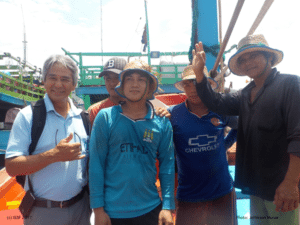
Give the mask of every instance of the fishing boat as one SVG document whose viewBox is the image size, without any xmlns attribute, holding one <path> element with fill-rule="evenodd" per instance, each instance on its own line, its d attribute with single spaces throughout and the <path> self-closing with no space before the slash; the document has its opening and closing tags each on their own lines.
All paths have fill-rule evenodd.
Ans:
<svg viewBox="0 0 300 225">
<path fill-rule="evenodd" d="M 148 52 L 112 52 L 108 53 L 98 52 L 70 52 L 63 48 L 62 51 L 71 58 L 72 58 L 79 68 L 79 80 L 75 95 L 78 100 L 76 106 L 86 109 L 92 104 L 108 97 L 103 78 L 99 78 L 98 74 L 103 71 L 103 65 L 84 65 L 84 57 L 101 56 L 111 57 L 115 56 L 127 58 L 128 61 L 135 57 L 144 59 L 153 67 L 153 72 L 158 75 L 159 85 L 159 93 L 156 97 L 163 105 L 168 106 L 175 105 L 185 101 L 186 96 L 175 88 L 173 84 L 181 79 L 181 73 L 185 67 L 189 64 L 189 60 L 179 63 L 165 62 L 157 64 L 152 64 L 152 59 L 158 59 L 164 56 L 170 56 L 174 57 L 181 56 L 191 59 L 191 51 L 194 47 L 195 43 L 202 41 L 206 55 L 206 63 L 208 70 L 218 72 L 219 75 L 215 77 L 219 84 L 219 92 L 231 91 L 225 88 L 226 67 L 223 62 L 223 54 L 230 35 L 227 31 L 223 41 L 220 33 L 218 17 L 218 1 L 195 0 L 191 0 L 193 16 L 191 42 L 189 51 L 181 52 L 168 52 L 150 51 L 149 38 L 149 29 L 147 21 L 147 5 L 145 0 L 146 21 L 145 32 L 146 36 L 142 39 Z M 37 72 L 36 67 L 31 67 L 29 74 L 29 78 L 25 78 L 23 73 L 8 74 L 0 71 L 0 166 L 2 166 L 0 173 L 0 224 L 6 224 L 19 222 L 14 224 L 22 224 L 23 220 L 18 208 L 24 194 L 23 188 L 16 182 L 15 178 L 11 177 L 6 173 L 4 165 L 4 155 L 10 131 L 9 130 L 11 125 L 5 123 L 5 116 L 8 111 L 13 108 L 21 108 L 43 97 L 46 91 L 34 83 L 34 78 L 33 74 Z M 236 189 L 237 195 L 237 214 L 239 224 L 250 224 L 249 219 L 249 196 L 242 194 L 240 190 Z M 229 150 L 228 159 L 230 172 L 234 180 L 235 149 L 235 145 Z M 239 0 L 232 19 L 228 28 L 233 28 L 235 22 L 242 6 L 243 1 Z M 8 52 L 0 56 L 0 60 L 6 57 L 13 58 Z M 0 66 L 0 70 L 8 70 L 4 66 Z M 18 69 L 16 65 L 9 68 Z"/>
<path fill-rule="evenodd" d="M 40 72 L 36 67 L 32 66 L 28 63 L 22 66 L 21 59 L 13 56 L 9 53 L 0 54 L 0 62 L 6 60 L 9 62 L 13 61 L 17 65 L 13 65 L 2 63 L 0 65 L 0 224 L 11 224 L 15 223 L 19 224 L 23 224 L 21 215 L 18 209 L 20 203 L 25 193 L 23 189 L 16 181 L 15 177 L 10 177 L 6 172 L 4 162 L 6 148 L 14 117 L 20 109 L 39 99 L 43 98 L 45 91 L 42 87 L 39 87 L 40 81 L 35 77 L 39 76 Z"/>
</svg>

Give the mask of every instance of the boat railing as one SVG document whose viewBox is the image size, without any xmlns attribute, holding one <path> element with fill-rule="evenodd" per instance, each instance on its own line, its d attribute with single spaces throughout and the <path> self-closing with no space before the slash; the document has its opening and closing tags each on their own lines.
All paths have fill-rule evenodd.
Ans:
<svg viewBox="0 0 300 225">
<path fill-rule="evenodd" d="M 152 65 L 153 72 L 156 74 L 160 84 L 173 84 L 181 79 L 181 74 L 183 70 L 188 64 L 169 64 L 165 65 Z M 103 66 L 82 66 L 80 72 L 81 70 L 80 75 L 79 86 L 83 85 L 105 85 L 104 79 L 103 78 L 99 78 L 99 73 L 103 71 Z"/>
<path fill-rule="evenodd" d="M 83 57 L 127 57 L 128 61 L 132 57 L 148 57 L 148 64 L 152 67 L 153 71 L 157 76 L 160 84 L 165 85 L 173 84 L 181 79 L 181 74 L 183 70 L 188 64 L 182 63 L 183 64 L 175 63 L 165 63 L 161 60 L 159 65 L 154 65 L 151 63 L 151 58 L 158 59 L 162 56 L 169 56 L 173 57 L 178 56 L 188 56 L 188 52 L 153 52 L 146 54 L 139 52 L 106 52 L 102 53 L 98 52 L 70 52 L 62 48 L 66 55 L 67 55 L 78 65 L 79 69 L 79 79 L 78 86 L 95 85 L 105 85 L 104 79 L 99 77 L 99 73 L 103 72 L 103 65 L 84 65 Z"/>
<path fill-rule="evenodd" d="M 27 101 L 36 101 L 39 99 L 43 98 L 45 94 L 45 90 L 44 89 L 33 84 L 28 83 L 17 78 L 15 78 L 6 74 L 2 72 L 0 72 L 0 93 L 2 93 L 18 98 L 23 99 Z"/>
</svg>

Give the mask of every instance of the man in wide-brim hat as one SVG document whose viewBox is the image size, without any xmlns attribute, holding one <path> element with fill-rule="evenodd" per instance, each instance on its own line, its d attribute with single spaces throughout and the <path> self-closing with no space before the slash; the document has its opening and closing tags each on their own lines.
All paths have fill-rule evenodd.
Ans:
<svg viewBox="0 0 300 225">
<path fill-rule="evenodd" d="M 133 225 L 138 224 L 155 225 L 159 224 L 168 225 L 173 224 L 171 209 L 175 209 L 174 196 L 174 154 L 172 126 L 167 118 L 157 116 L 152 105 L 149 100 L 153 99 L 158 87 L 158 80 L 151 72 L 151 67 L 140 59 L 127 64 L 119 76 L 120 80 L 120 85 L 116 87 L 116 91 L 124 100 L 123 104 L 106 109 L 101 110 L 96 117 L 93 128 L 90 144 L 90 171 L 89 169 L 91 206 L 95 213 L 95 224 L 110 224 L 115 225 L 122 224 Z M 156 157 L 159 162 L 159 176 L 162 194 L 162 202 L 159 196 L 155 185 L 156 181 Z"/>
<path fill-rule="evenodd" d="M 229 69 L 238 76 L 246 75 L 254 80 L 238 93 L 224 95 L 216 93 L 211 89 L 202 71 L 205 64 L 205 55 L 202 43 L 196 44 L 194 52 L 193 67 L 196 74 L 198 94 L 208 108 L 215 112 L 230 115 L 239 115 L 239 122 L 237 144 L 235 186 L 241 189 L 243 193 L 251 195 L 250 214 L 252 219 L 250 224 L 298 224 L 299 187 L 300 159 L 300 77 L 294 75 L 282 74 L 273 67 L 282 61 L 283 55 L 282 51 L 269 47 L 263 35 L 251 35 L 242 39 L 238 45 L 238 51 L 229 59 Z"/>
<path fill-rule="evenodd" d="M 203 103 L 197 94 L 196 86 L 196 77 L 191 64 L 183 70 L 182 79 L 174 84 L 177 89 L 183 91 L 187 97 L 186 101 L 168 109 L 171 115 L 170 119 L 173 129 L 173 136 L 176 152 L 176 156 L 178 171 L 178 185 L 176 197 L 178 201 L 178 206 L 176 210 L 176 225 L 204 224 L 236 224 L 236 210 L 235 193 L 233 189 L 233 183 L 228 168 L 228 163 L 226 157 L 226 150 L 236 141 L 237 117 L 232 117 L 220 115 L 210 111 Z M 204 73 L 213 89 L 217 88 L 217 82 L 210 78 L 205 66 Z M 228 138 L 224 138 L 224 130 L 226 126 L 233 128 L 232 133 Z"/>
</svg>

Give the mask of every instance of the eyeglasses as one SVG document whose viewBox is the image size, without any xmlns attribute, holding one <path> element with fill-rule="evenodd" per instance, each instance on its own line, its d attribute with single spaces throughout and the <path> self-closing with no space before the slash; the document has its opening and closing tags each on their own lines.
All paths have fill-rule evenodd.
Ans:
<svg viewBox="0 0 300 225">
<path fill-rule="evenodd" d="M 80 145 L 80 149 L 82 149 L 81 146 L 81 139 L 79 135 L 75 132 L 74 131 L 74 142 L 76 142 L 76 138 L 75 137 L 78 137 Z M 58 129 L 56 130 L 55 139 L 55 146 L 57 146 L 57 139 Z"/>
</svg>

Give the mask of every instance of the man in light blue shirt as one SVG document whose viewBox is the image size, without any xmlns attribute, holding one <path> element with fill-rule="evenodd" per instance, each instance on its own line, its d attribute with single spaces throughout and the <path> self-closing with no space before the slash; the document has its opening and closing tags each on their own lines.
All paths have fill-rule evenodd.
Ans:
<svg viewBox="0 0 300 225">
<path fill-rule="evenodd" d="M 85 186 L 87 185 L 87 145 L 88 139 L 81 116 L 81 110 L 76 108 L 69 96 L 76 86 L 78 78 L 78 70 L 76 65 L 68 56 L 54 55 L 46 60 L 43 70 L 43 77 L 46 94 L 44 100 L 47 113 L 45 127 L 34 151 L 31 156 L 28 151 L 31 141 L 32 115 L 32 108 L 29 106 L 21 110 L 17 116 L 13 125 L 10 136 L 6 153 L 6 170 L 10 176 L 25 175 L 29 175 L 36 202 L 28 218 L 24 220 L 24 224 L 89 224 L 90 210 Z M 25 190 L 28 190 L 28 179 L 26 179 Z"/>
<path fill-rule="evenodd" d="M 97 114 L 93 127 L 90 145 L 90 171 L 89 169 L 91 206 L 95 214 L 95 225 L 119 225 L 123 224 L 130 225 L 173 225 L 171 210 L 175 209 L 174 198 L 174 152 L 171 122 L 166 118 L 155 115 L 152 104 L 147 100 L 153 99 L 159 83 L 156 78 L 150 71 L 151 67 L 141 60 L 137 60 L 127 64 L 120 76 L 121 85 L 116 87 L 116 92 L 126 100 L 123 104 L 104 109 Z M 162 192 L 162 202 L 155 186 L 156 178 L 156 157 L 159 162 L 159 175 Z"/>
</svg>

